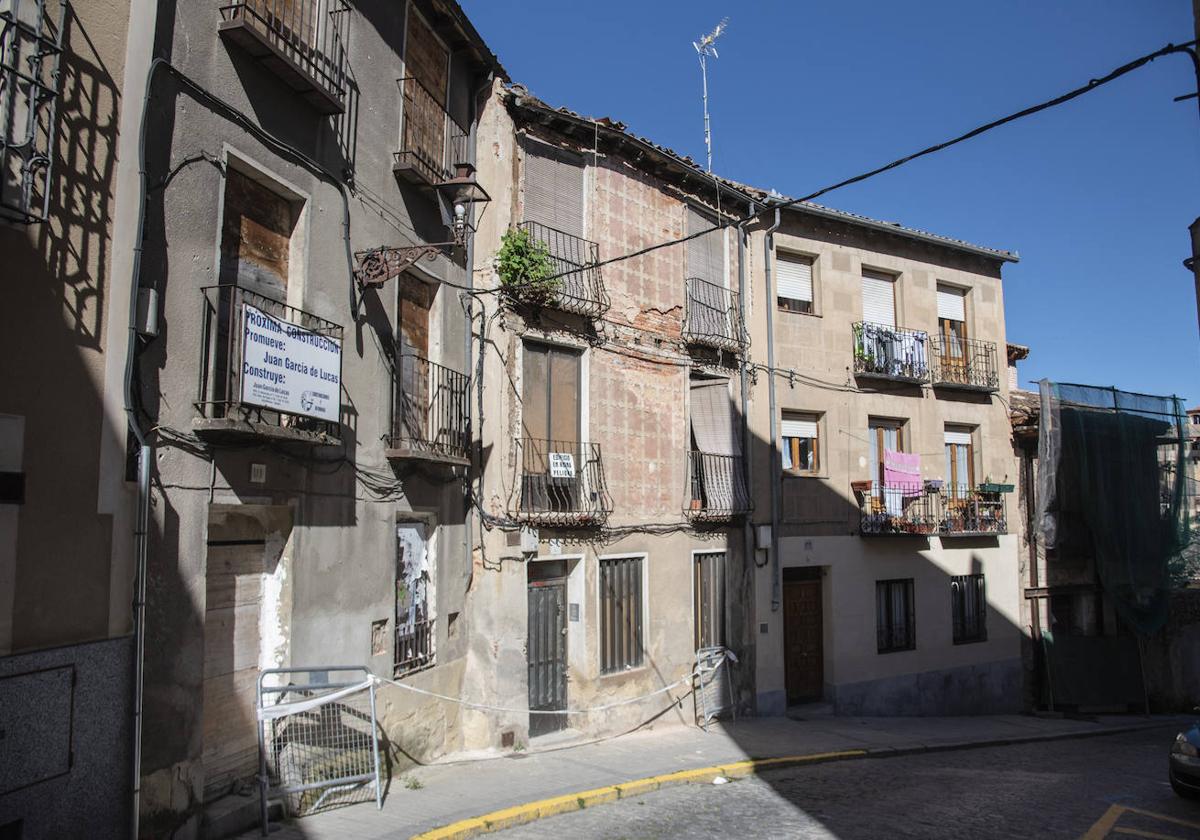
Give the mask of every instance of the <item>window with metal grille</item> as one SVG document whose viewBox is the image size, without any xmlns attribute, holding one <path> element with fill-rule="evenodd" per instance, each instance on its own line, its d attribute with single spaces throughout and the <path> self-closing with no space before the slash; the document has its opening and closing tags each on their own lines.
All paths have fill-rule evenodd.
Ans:
<svg viewBox="0 0 1200 840">
<path fill-rule="evenodd" d="M 953 632 L 953 640 L 955 644 L 960 644 L 985 641 L 987 637 L 986 630 L 986 604 L 984 575 L 980 574 L 954 576 L 951 585 Z"/>
<path fill-rule="evenodd" d="M 876 583 L 877 633 L 877 648 L 879 653 L 909 650 L 915 649 L 914 580 L 910 579 L 883 580 Z"/>
<path fill-rule="evenodd" d="M 435 661 L 435 617 L 433 612 L 435 575 L 425 525 L 421 523 L 397 523 L 396 563 L 395 658 L 394 675 L 398 677 L 433 665 Z"/>
<path fill-rule="evenodd" d="M 643 659 L 643 558 L 639 557 L 604 558 L 599 561 L 600 647 L 601 674 L 609 674 L 641 666 Z"/>
</svg>

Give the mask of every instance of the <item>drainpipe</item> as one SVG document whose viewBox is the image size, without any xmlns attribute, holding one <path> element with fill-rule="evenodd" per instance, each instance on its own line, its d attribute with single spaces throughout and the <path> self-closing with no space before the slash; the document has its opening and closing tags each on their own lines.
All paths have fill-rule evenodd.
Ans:
<svg viewBox="0 0 1200 840">
<path fill-rule="evenodd" d="M 751 432 L 749 422 L 749 389 L 747 363 L 743 362 L 739 369 L 742 420 L 743 480 L 747 492 L 753 499 Z M 748 218 L 736 225 L 738 257 L 738 289 L 741 314 L 741 327 L 749 338 L 747 314 L 746 275 L 746 227 L 751 221 L 757 207 L 751 202 L 749 206 Z M 746 602 L 753 605 L 753 569 L 751 565 L 754 555 L 752 516 L 746 516 L 743 520 L 743 554 L 745 569 L 751 571 L 751 596 Z M 753 624 L 751 620 L 748 643 L 754 640 Z"/>
<path fill-rule="evenodd" d="M 470 109 L 469 148 L 473 164 L 477 164 L 478 157 L 476 148 L 479 112 L 478 103 L 479 98 L 493 83 L 494 73 L 488 72 L 484 84 L 477 90 L 473 91 L 469 105 Z M 469 590 L 473 574 L 473 506 L 468 505 L 465 511 L 463 544 L 467 586 Z M 464 371 L 469 377 L 472 370 L 474 298 L 469 293 L 464 341 Z M 465 285 L 469 290 L 473 289 L 474 259 L 474 235 L 468 235 L 466 243 L 466 272 Z M 466 479 L 468 496 L 473 496 L 471 468 L 468 465 Z M 473 448 L 473 428 L 468 441 L 468 455 Z M 470 422 L 470 394 L 468 388 L 467 401 L 468 422 Z"/>
<path fill-rule="evenodd" d="M 767 326 L 768 380 L 770 420 L 770 462 L 767 473 L 769 478 L 771 499 L 771 531 L 772 611 L 777 612 L 781 605 L 781 573 L 779 555 L 779 524 L 781 517 L 780 480 L 776 473 L 777 466 L 780 462 L 779 454 L 775 370 L 775 348 L 773 318 L 775 297 L 772 278 L 773 233 L 781 226 L 781 211 L 776 206 L 774 221 L 766 230 L 764 239 L 765 305 Z"/>
</svg>

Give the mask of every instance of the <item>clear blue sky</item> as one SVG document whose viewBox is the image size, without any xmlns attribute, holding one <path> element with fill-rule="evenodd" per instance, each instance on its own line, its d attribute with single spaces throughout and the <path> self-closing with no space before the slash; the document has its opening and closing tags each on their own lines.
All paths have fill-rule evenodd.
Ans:
<svg viewBox="0 0 1200 840">
<path fill-rule="evenodd" d="M 559 0 L 462 0 L 463 7 L 514 78 L 546 101 L 592 116 L 610 115 L 665 146 L 704 160 L 699 67 L 691 42 L 728 14 L 731 20 L 709 72 L 715 169 L 726 177 L 800 196 L 1070 89 L 1168 43 L 1192 39 L 1191 3 L 1186 0 L 1057 0 L 1053 2 L 800 2 L 793 0 L 730 0 L 566 2 Z M 820 199 L 827 205 L 1021 253 L 1021 263 L 1004 269 L 1008 339 L 1033 347 L 1020 375 L 1180 395 L 1200 405 L 1200 344 L 1192 280 L 1180 263 L 1190 252 L 1187 227 L 1200 213 L 1200 118 L 1195 100 L 1176 104 L 1171 98 L 1196 89 L 1188 59 L 1171 55 L 1069 103 Z"/>
</svg>

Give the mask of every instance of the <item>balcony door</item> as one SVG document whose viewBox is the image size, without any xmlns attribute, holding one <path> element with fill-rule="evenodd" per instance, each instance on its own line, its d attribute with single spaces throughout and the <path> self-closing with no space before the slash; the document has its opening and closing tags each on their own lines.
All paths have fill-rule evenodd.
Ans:
<svg viewBox="0 0 1200 840">
<path fill-rule="evenodd" d="M 938 323 L 942 349 L 941 363 L 943 367 L 942 374 L 956 381 L 965 380 L 968 364 L 966 340 L 968 338 L 965 309 L 965 290 L 939 285 L 937 289 Z"/>
<path fill-rule="evenodd" d="M 403 86 L 402 138 L 400 148 L 413 151 L 424 165 L 436 174 L 447 172 L 447 94 L 449 75 L 449 52 L 418 11 L 410 4 L 408 17 L 405 52 L 406 75 Z"/>
<path fill-rule="evenodd" d="M 692 508 L 709 512 L 730 512 L 744 509 L 748 500 L 740 464 L 741 447 L 728 380 L 693 378 L 690 382 L 691 449 L 690 460 Z"/>
<path fill-rule="evenodd" d="M 581 391 L 581 353 L 574 349 L 528 341 L 523 347 L 522 380 L 522 508 L 527 510 L 566 511 L 578 509 L 583 474 L 586 468 L 585 455 L 579 443 L 581 435 L 580 399 Z"/>
<path fill-rule="evenodd" d="M 399 276 L 398 291 L 398 325 L 395 346 L 398 356 L 394 373 L 394 399 L 397 410 L 393 413 L 394 422 L 400 427 L 393 430 L 392 435 L 414 442 L 428 442 L 436 437 L 436 431 L 428 428 L 430 421 L 428 407 L 432 398 L 428 365 L 429 346 L 430 314 L 435 288 L 408 274 Z"/>
</svg>

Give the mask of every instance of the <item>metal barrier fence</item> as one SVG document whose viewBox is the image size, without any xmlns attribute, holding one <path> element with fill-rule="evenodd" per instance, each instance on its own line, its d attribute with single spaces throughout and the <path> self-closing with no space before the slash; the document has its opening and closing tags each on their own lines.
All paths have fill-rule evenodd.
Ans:
<svg viewBox="0 0 1200 840">
<path fill-rule="evenodd" d="M 706 731 L 709 723 L 724 714 L 731 714 L 736 718 L 730 663 L 737 661 L 733 654 L 722 646 L 699 648 L 696 654 L 696 665 L 694 673 L 694 686 L 697 721 Z"/>
<path fill-rule="evenodd" d="M 372 792 L 378 808 L 382 808 L 382 785 L 375 696 L 375 681 L 367 668 L 359 666 L 330 666 L 313 668 L 268 669 L 261 672 L 257 682 L 257 704 L 260 769 L 259 775 L 262 834 L 268 835 L 268 799 L 281 795 L 288 815 L 299 816 L 342 805 L 368 800 Z"/>
</svg>

